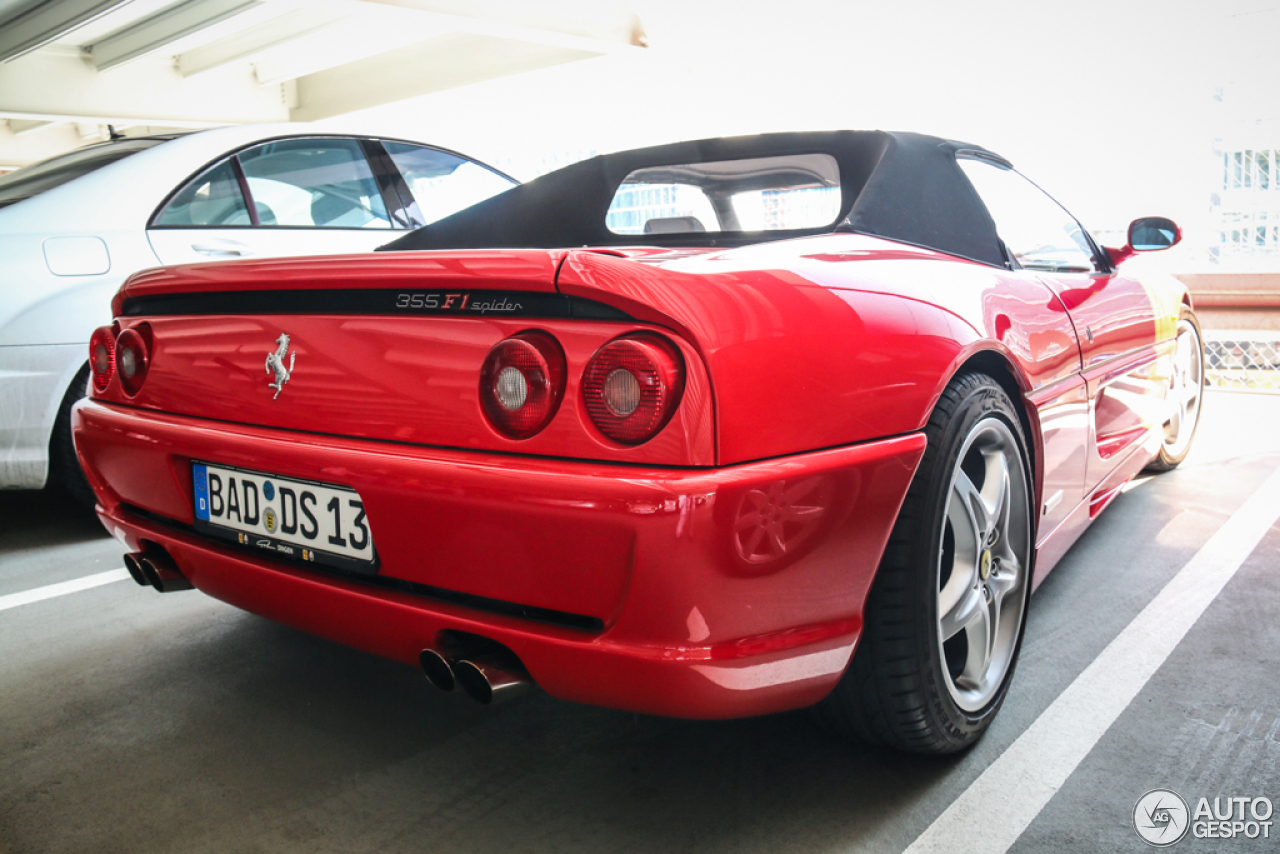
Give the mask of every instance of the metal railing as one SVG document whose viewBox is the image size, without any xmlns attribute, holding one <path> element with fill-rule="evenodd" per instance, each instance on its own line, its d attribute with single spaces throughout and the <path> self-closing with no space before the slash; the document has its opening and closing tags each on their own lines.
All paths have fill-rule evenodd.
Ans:
<svg viewBox="0 0 1280 854">
<path fill-rule="evenodd" d="M 1280 331 L 1240 331 L 1206 330 L 1204 334 L 1206 386 L 1210 388 L 1271 393 L 1280 393 Z"/>
</svg>

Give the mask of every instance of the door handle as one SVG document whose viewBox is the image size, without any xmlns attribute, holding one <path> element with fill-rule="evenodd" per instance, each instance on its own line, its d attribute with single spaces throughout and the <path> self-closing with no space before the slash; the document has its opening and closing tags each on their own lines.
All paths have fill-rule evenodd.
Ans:
<svg viewBox="0 0 1280 854">
<path fill-rule="evenodd" d="M 247 245 L 233 241 L 221 241 L 209 243 L 196 243 L 191 245 L 192 249 L 198 253 L 213 257 L 239 257 L 253 254 Z"/>
</svg>

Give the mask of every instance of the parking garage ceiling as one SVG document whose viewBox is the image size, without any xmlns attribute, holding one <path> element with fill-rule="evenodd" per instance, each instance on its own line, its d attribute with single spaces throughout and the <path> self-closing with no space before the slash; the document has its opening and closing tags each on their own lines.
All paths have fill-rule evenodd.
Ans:
<svg viewBox="0 0 1280 854">
<path fill-rule="evenodd" d="M 0 167 L 16 167 L 104 137 L 109 131 L 207 127 L 235 123 L 318 120 L 456 87 L 606 54 L 641 49 L 646 42 L 640 20 L 618 5 L 577 0 L 532 5 L 508 0 L 109 0 L 0 0 Z"/>
</svg>

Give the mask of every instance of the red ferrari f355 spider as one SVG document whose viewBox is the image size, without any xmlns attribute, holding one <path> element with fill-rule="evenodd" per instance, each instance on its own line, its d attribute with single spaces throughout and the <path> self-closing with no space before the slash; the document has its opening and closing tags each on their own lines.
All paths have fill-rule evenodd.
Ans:
<svg viewBox="0 0 1280 854">
<path fill-rule="evenodd" d="M 516 187 L 366 255 L 179 266 L 135 274 L 114 299 L 115 322 L 91 340 L 92 394 L 75 412 L 75 438 L 107 528 L 126 544 L 135 580 L 163 591 L 194 587 L 241 608 L 423 669 L 433 683 L 492 703 L 535 683 L 557 698 L 661 715 L 723 719 L 816 705 L 838 730 L 921 753 L 959 751 L 980 737 L 1008 694 L 1033 588 L 1127 481 L 1144 468 L 1170 469 L 1184 459 L 1196 428 L 1203 381 L 1201 336 L 1186 291 L 1175 280 L 1125 274 L 1127 257 L 1177 243 L 1178 226 L 1156 216 L 1133 222 L 1125 248 L 1101 248 L 1070 214 L 993 152 L 914 133 L 827 132 L 688 142 L 597 157 Z"/>
</svg>

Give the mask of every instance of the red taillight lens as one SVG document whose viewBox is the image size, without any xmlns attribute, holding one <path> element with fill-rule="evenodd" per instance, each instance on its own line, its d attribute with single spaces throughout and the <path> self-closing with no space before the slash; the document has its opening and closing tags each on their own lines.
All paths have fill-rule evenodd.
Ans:
<svg viewBox="0 0 1280 854">
<path fill-rule="evenodd" d="M 488 355 L 482 367 L 480 382 L 480 400 L 486 416 L 495 429 L 509 437 L 517 439 L 528 438 L 543 429 L 554 415 L 563 396 L 566 373 L 564 355 L 557 342 L 548 334 L 537 332 L 526 332 L 500 342 Z"/>
<path fill-rule="evenodd" d="M 669 342 L 657 336 L 635 335 L 613 341 L 597 352 L 588 363 L 583 380 L 583 399 L 589 416 L 597 428 L 607 437 L 622 444 L 633 445 L 644 443 L 658 433 L 674 413 L 683 388 L 683 366 L 678 350 Z"/>
<path fill-rule="evenodd" d="M 133 395 L 138 392 L 146 378 L 149 362 L 149 357 L 143 337 L 133 329 L 126 329 L 117 337 L 115 360 L 121 383 L 127 393 Z"/>
<path fill-rule="evenodd" d="M 93 385 L 96 391 L 101 392 L 105 391 L 113 376 L 116 368 L 115 347 L 115 337 L 111 327 L 102 327 L 95 330 L 92 334 L 89 345 L 89 359 L 93 381 Z"/>
</svg>

